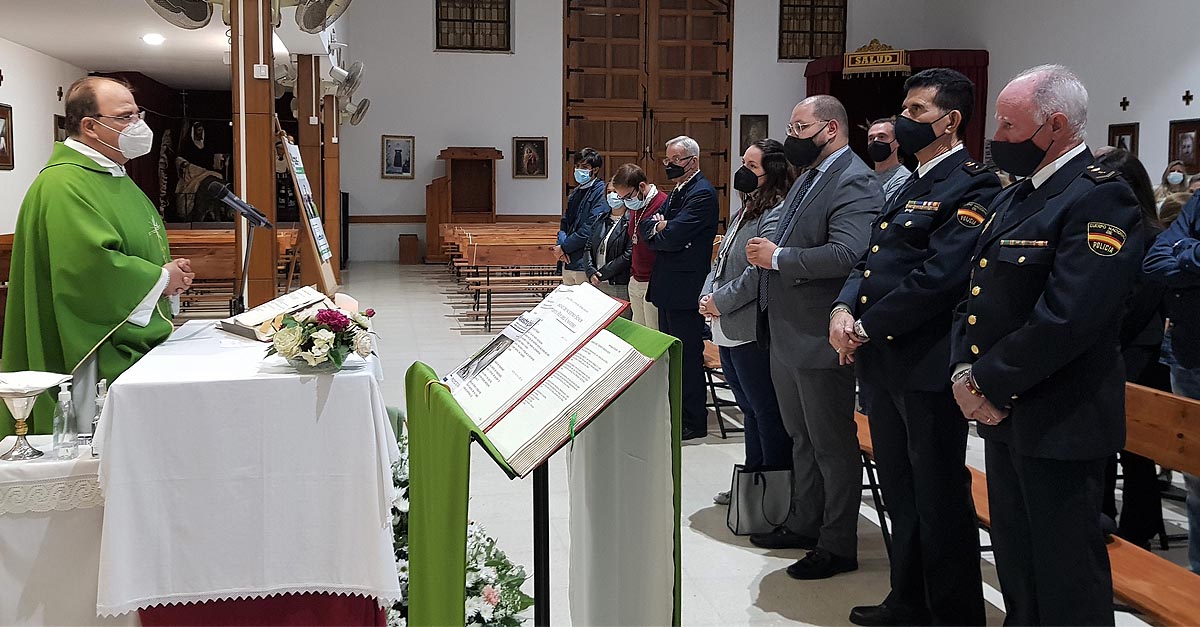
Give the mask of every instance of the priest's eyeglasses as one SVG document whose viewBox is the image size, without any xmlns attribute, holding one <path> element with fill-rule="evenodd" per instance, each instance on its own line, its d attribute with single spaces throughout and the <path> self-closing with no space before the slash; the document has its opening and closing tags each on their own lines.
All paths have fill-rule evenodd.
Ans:
<svg viewBox="0 0 1200 627">
<path fill-rule="evenodd" d="M 145 119 L 146 109 L 140 109 L 136 112 L 121 116 L 115 116 L 98 114 L 87 117 L 99 118 L 103 118 L 116 120 L 124 124 L 130 124 Z"/>
</svg>

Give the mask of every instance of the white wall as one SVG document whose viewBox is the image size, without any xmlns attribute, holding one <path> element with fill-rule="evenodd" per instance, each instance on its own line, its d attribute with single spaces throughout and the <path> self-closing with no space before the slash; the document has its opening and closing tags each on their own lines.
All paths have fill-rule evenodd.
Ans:
<svg viewBox="0 0 1200 627">
<path fill-rule="evenodd" d="M 1090 95 L 1088 143 L 1095 148 L 1106 144 L 1108 124 L 1140 122 L 1140 157 L 1156 183 L 1168 161 L 1168 122 L 1174 119 L 1200 118 L 1200 98 L 1188 107 L 1180 99 L 1186 89 L 1200 95 L 1200 49 L 1196 46 L 1195 26 L 1200 7 L 1195 0 L 1154 0 L 1137 4 L 1120 0 L 1005 0 L 999 3 L 976 0 L 931 0 L 930 21 L 927 37 L 917 45 L 928 48 L 978 48 L 990 50 L 989 85 L 990 103 L 1013 75 L 1026 68 L 1043 63 L 1061 63 L 1075 70 L 1087 87 Z M 1123 96 L 1132 102 L 1127 112 L 1118 107 Z M 988 119 L 988 137 L 995 131 L 994 119 Z"/>
<path fill-rule="evenodd" d="M 0 172 L 0 233 L 13 233 L 19 207 L 29 186 L 48 160 L 53 146 L 54 114 L 63 114 L 63 103 L 58 100 L 57 91 L 60 85 L 65 89 L 73 82 L 87 74 L 84 70 L 4 39 L 0 39 L 0 68 L 3 72 L 3 81 L 0 85 L 0 103 L 11 105 L 13 112 L 13 132 L 14 170 Z"/>
<path fill-rule="evenodd" d="M 371 98 L 371 109 L 360 126 L 343 128 L 341 140 L 342 188 L 350 194 L 351 215 L 425 213 L 425 185 L 445 173 L 445 163 L 435 158 L 447 146 L 488 146 L 500 149 L 506 157 L 497 163 L 497 213 L 502 214 L 555 214 L 561 211 L 562 178 L 560 158 L 562 144 L 563 2 L 546 0 L 514 0 L 513 54 L 434 52 L 434 2 L 397 2 L 393 0 L 358 0 L 348 15 L 348 59 L 365 61 L 368 75 L 357 95 Z M 353 225 L 351 260 L 397 259 L 396 234 L 418 232 L 424 239 L 424 225 Z M 383 133 L 415 136 L 414 180 L 380 179 L 380 137 Z M 548 140 L 548 179 L 512 179 L 512 140 L 513 136 L 546 136 Z"/>
</svg>

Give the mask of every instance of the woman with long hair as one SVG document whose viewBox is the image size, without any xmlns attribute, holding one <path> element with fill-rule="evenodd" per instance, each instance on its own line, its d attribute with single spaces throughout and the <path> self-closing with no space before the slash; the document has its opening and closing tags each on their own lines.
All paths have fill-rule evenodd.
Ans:
<svg viewBox="0 0 1200 627">
<path fill-rule="evenodd" d="M 1161 184 L 1154 189 L 1156 201 L 1160 203 L 1169 195 L 1173 193 L 1185 192 L 1189 189 L 1185 180 L 1187 176 L 1186 168 L 1183 162 L 1179 160 L 1170 161 L 1162 175 Z"/>
<path fill-rule="evenodd" d="M 743 164 L 734 177 L 733 186 L 742 196 L 742 208 L 732 219 L 718 250 L 699 302 L 700 312 L 711 319 L 713 342 L 719 346 L 722 368 L 744 417 L 746 458 L 746 470 L 790 469 L 792 442 L 784 427 L 771 378 L 769 349 L 757 343 L 757 293 L 760 270 L 748 262 L 745 251 L 747 240 L 756 237 L 770 238 L 775 232 L 786 196 L 794 180 L 781 143 L 771 139 L 763 139 L 749 146 L 743 157 Z M 729 492 L 723 492 L 713 499 L 720 504 L 729 503 Z"/>
</svg>

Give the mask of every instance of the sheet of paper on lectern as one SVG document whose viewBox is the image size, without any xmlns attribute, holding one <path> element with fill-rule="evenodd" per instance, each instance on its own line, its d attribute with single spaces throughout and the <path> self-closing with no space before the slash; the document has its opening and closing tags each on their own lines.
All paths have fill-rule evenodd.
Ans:
<svg viewBox="0 0 1200 627">
<path fill-rule="evenodd" d="M 560 286 L 534 308 L 508 326 L 499 336 L 444 378 L 454 397 L 468 416 L 485 431 L 491 428 L 593 337 L 619 315 L 628 303 L 611 298 L 589 284 L 575 286 Z"/>
<path fill-rule="evenodd" d="M 310 307 L 319 306 L 334 308 L 334 303 L 325 295 L 312 286 L 305 286 L 261 305 L 236 316 L 219 321 L 220 328 L 225 331 L 260 341 L 269 341 L 277 327 L 274 323 L 278 317 L 288 314 L 294 314 Z"/>
</svg>

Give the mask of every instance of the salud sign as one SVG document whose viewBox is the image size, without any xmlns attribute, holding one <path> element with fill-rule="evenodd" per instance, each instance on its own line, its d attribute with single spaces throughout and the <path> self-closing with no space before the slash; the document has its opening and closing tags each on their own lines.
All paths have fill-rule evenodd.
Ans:
<svg viewBox="0 0 1200 627">
<path fill-rule="evenodd" d="M 886 74 L 895 74 L 906 75 L 911 74 L 911 68 L 908 63 L 908 51 L 894 49 L 873 39 L 870 43 L 853 52 L 844 54 L 843 77 L 873 74 L 879 75 Z"/>
</svg>

